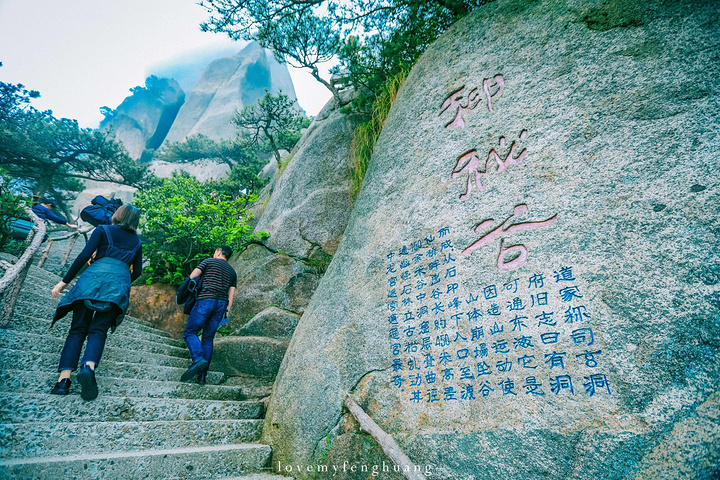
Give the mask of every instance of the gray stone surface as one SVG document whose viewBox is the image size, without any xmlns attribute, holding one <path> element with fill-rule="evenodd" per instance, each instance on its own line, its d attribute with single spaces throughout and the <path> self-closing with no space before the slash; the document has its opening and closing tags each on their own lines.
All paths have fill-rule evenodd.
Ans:
<svg viewBox="0 0 720 480">
<path fill-rule="evenodd" d="M 173 472 L 172 478 L 220 478 L 268 471 L 269 446 L 249 444 L 259 438 L 267 399 L 272 387 L 272 380 L 240 374 L 228 385 L 213 385 L 224 380 L 226 375 L 214 369 L 208 372 L 208 384 L 180 383 L 179 379 L 190 363 L 183 345 L 139 318 L 128 317 L 115 334 L 111 335 L 96 373 L 99 397 L 90 402 L 81 399 L 77 379 L 73 374 L 69 397 L 59 397 L 49 393 L 57 378 L 55 371 L 67 324 L 49 331 L 49 320 L 58 301 L 49 295 L 49 289 L 60 277 L 32 266 L 18 308 L 7 328 L 0 332 L 0 478 L 35 478 L 39 479 L 78 478 L 106 479 L 117 478 L 168 478 L 168 472 Z"/>
<path fill-rule="evenodd" d="M 233 443 L 251 443 L 259 438 L 262 420 L 246 420 L 156 421 L 146 422 L 130 421 L 108 422 L 72 422 L 55 420 L 36 425 L 29 429 L 26 424 L 5 424 L 0 427 L 0 448 L 7 459 L 30 457 L 82 454 L 88 450 L 86 435 L 94 439 L 92 449 L 92 453 L 111 452 L 115 450 L 119 441 L 123 442 L 124 448 L 131 450 L 158 448 L 174 448 L 191 447 Z M 132 436 L 125 435 L 130 431 L 134 432 Z"/>
<path fill-rule="evenodd" d="M 300 316 L 294 313 L 274 307 L 269 307 L 259 313 L 249 321 L 240 329 L 235 334 L 245 336 L 264 336 L 274 338 L 291 338 L 299 320 Z"/>
<path fill-rule="evenodd" d="M 321 254 L 334 255 L 352 209 L 349 192 L 350 178 L 350 149 L 354 129 L 363 118 L 356 115 L 347 116 L 332 108 L 325 118 L 316 118 L 294 150 L 289 165 L 277 172 L 272 189 L 272 194 L 254 230 L 271 234 L 266 243 L 273 249 L 285 252 L 292 256 L 307 258 Z"/>
<path fill-rule="evenodd" d="M 312 296 L 321 276 L 317 270 L 303 262 L 282 253 L 275 253 L 260 245 L 250 245 L 244 252 L 231 258 L 230 263 L 236 271 L 238 279 L 236 294 L 230 316 L 230 328 L 235 329 L 239 328 L 249 319 L 270 306 L 274 306 L 300 314 L 304 311 Z"/>
<path fill-rule="evenodd" d="M 153 149 L 159 147 L 185 100 L 185 94 L 176 81 L 172 79 L 160 78 L 149 88 L 138 90 L 128 97 L 117 107 L 112 115 L 101 122 L 100 129 L 109 132 L 113 138 L 121 143 L 132 158 L 139 159 L 146 148 Z"/>
<path fill-rule="evenodd" d="M 190 136 L 201 134 L 216 140 L 225 139 L 234 139 L 237 135 L 237 126 L 231 122 L 236 111 L 241 111 L 244 106 L 252 105 L 265 94 L 265 88 L 276 95 L 279 90 L 291 98 L 295 98 L 294 89 L 286 65 L 278 65 L 272 54 L 261 48 L 257 43 L 252 42 L 235 55 L 218 59 L 209 64 L 193 89 L 187 96 L 186 101 L 177 116 L 165 140 L 165 144 L 181 141 Z"/>
<path fill-rule="evenodd" d="M 225 163 L 209 159 L 203 159 L 187 163 L 173 163 L 157 160 L 153 160 L 150 165 L 150 169 L 156 176 L 164 178 L 169 177 L 175 172 L 186 172 L 200 181 L 215 180 L 221 180 L 226 179 L 231 168 Z"/>
<path fill-rule="evenodd" d="M 257 444 L 240 444 L 137 451 L 121 451 L 110 453 L 92 454 L 25 459 L 17 461 L 0 460 L 0 475 L 4 478 L 31 478 L 41 480 L 55 480 L 59 478 L 123 480 L 130 478 L 166 478 L 168 472 L 175 472 L 183 478 L 202 479 L 211 479 L 261 471 L 267 467 L 271 452 L 270 446 Z"/>
<path fill-rule="evenodd" d="M 288 345 L 287 340 L 276 339 L 265 337 L 230 336 L 216 340 L 213 353 L 213 369 L 220 371 L 230 376 L 241 374 L 247 374 L 262 377 L 275 377 Z"/>
<path fill-rule="evenodd" d="M 101 366 L 96 373 L 99 395 L 158 398 L 201 399 L 214 400 L 231 400 L 235 401 L 246 400 L 241 387 L 220 385 L 206 385 L 202 386 L 195 383 L 181 383 L 178 379 L 174 381 L 156 381 L 139 378 L 120 378 L 108 376 L 103 371 Z M 57 380 L 57 373 L 48 373 L 20 368 L 5 368 L 0 374 L 0 392 L 17 392 L 33 394 L 46 393 L 54 386 Z M 73 373 L 71 377 L 72 384 L 70 389 L 71 395 L 80 395 L 80 386 Z M 190 365 L 189 360 L 186 365 Z"/>
<path fill-rule="evenodd" d="M 720 367 L 720 257 L 718 235 L 720 132 L 719 2 L 541 1 L 498 0 L 480 8 L 455 25 L 420 58 L 398 96 L 379 139 L 348 227 L 330 266 L 294 334 L 276 380 L 262 438 L 274 447 L 273 463 L 307 463 L 320 454 L 319 444 L 337 427 L 345 397 L 352 392 L 371 417 L 400 443 L 413 462 L 432 466 L 439 479 L 612 478 L 714 478 L 720 461 L 716 409 Z M 458 92 L 472 96 L 476 109 L 464 112 L 464 128 L 454 109 L 441 107 Z M 481 178 L 456 167 L 460 158 L 475 149 Z M 431 247 L 437 248 L 439 283 L 432 284 Z M 390 311 L 393 276 L 398 303 L 407 298 L 413 302 Z M 428 337 L 430 346 L 413 353 L 407 342 Z M 398 314 L 398 340 L 390 339 L 392 314 Z M 336 454 L 350 458 L 360 453 L 350 445 Z M 414 264 L 413 242 L 420 240 L 422 257 Z M 492 113 L 482 84 L 488 78 Z M 420 306 L 429 306 L 426 318 L 418 319 Z M 438 311 L 431 292 L 439 286 Z M 509 163 L 502 170 L 492 153 Z M 433 367 L 427 366 L 425 353 L 433 354 Z M 403 380 L 400 389 L 392 383 L 395 374 Z M 435 383 L 427 384 L 429 371 L 436 375 Z M 439 364 L 443 350 L 451 362 Z M 535 391 L 529 376 L 542 386 Z M 413 295 L 401 293 L 407 283 Z"/>
<path fill-rule="evenodd" d="M 125 397 L 99 396 L 94 402 L 87 402 L 76 396 L 67 396 L 60 401 L 57 397 L 44 394 L 35 394 L 1 393 L 0 398 L 0 417 L 6 422 L 15 424 L 48 421 L 56 421 L 60 418 L 72 418 L 77 422 L 164 421 L 174 421 L 185 420 L 190 421 L 209 420 L 254 419 L 262 418 L 264 413 L 263 404 L 258 401 L 216 401 L 161 398 Z"/>
</svg>

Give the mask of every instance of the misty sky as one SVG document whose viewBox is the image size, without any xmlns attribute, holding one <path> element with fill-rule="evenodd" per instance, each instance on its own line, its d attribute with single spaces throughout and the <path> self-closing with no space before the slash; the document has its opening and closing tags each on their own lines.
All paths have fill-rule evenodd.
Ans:
<svg viewBox="0 0 720 480">
<path fill-rule="evenodd" d="M 199 25 L 209 15 L 192 0 L 0 0 L 0 81 L 19 83 L 41 92 L 41 98 L 32 103 L 38 109 L 52 109 L 56 117 L 76 118 L 83 127 L 97 127 L 102 117 L 99 111 L 100 106 L 117 107 L 135 85 L 142 85 L 155 66 L 162 65 L 166 67 L 169 59 L 196 55 L 200 52 L 216 52 L 221 56 L 240 49 L 242 45 L 233 43 L 224 35 L 200 32 Z M 330 98 L 331 94 L 308 74 L 291 68 L 290 72 L 300 104 L 309 115 L 315 115 Z"/>
</svg>

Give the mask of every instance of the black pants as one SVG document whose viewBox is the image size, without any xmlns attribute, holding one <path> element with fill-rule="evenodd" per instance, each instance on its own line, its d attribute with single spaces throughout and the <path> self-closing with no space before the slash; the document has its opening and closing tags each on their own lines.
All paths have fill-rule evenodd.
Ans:
<svg viewBox="0 0 720 480">
<path fill-rule="evenodd" d="M 73 306 L 73 314 L 72 323 L 61 354 L 58 370 L 77 370 L 81 349 L 87 337 L 87 345 L 82 360 L 82 364 L 89 361 L 99 365 L 104 348 L 108 331 L 112 325 L 113 319 L 117 317 L 117 312 L 115 308 L 105 312 L 97 312 L 86 307 L 83 301 L 76 301 Z"/>
</svg>

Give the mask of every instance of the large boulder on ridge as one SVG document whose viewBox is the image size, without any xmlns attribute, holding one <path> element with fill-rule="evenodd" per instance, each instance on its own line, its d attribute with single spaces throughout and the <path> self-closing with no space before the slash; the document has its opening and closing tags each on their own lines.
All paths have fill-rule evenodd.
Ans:
<svg viewBox="0 0 720 480">
<path fill-rule="evenodd" d="M 269 233 L 270 237 L 266 242 L 269 247 L 295 257 L 324 259 L 334 254 L 347 224 L 352 208 L 350 185 L 352 176 L 350 152 L 355 128 L 364 119 L 362 115 L 341 113 L 332 99 L 314 120 L 296 147 L 284 170 L 279 170 L 268 188 L 272 192 L 263 208 L 254 230 Z"/>
<path fill-rule="evenodd" d="M 256 103 L 268 90 L 275 95 L 280 91 L 295 100 L 295 91 L 286 66 L 278 64 L 273 55 L 255 42 L 251 42 L 234 56 L 219 58 L 209 64 L 187 98 L 165 139 L 165 144 L 182 141 L 191 136 L 201 134 L 215 140 L 233 139 L 237 136 L 238 128 L 232 121 L 236 111 L 240 111 L 245 107 Z"/>
<path fill-rule="evenodd" d="M 233 331 L 237 331 L 252 317 L 269 307 L 274 306 L 295 314 L 303 314 L 322 276 L 316 269 L 300 260 L 292 258 L 282 253 L 273 252 L 261 245 L 253 244 L 242 252 L 232 257 L 229 262 L 237 272 L 237 287 L 231 312 L 229 326 Z"/>
<path fill-rule="evenodd" d="M 262 439 L 273 446 L 273 466 L 314 464 L 322 455 L 327 434 L 335 435 L 334 458 L 361 458 L 356 442 L 343 440 L 356 432 L 343 419 L 343 402 L 350 393 L 418 466 L 443 479 L 616 478 L 715 478 L 720 460 L 720 295 L 719 225 L 720 109 L 719 2 L 602 0 L 497 0 L 478 9 L 448 30 L 418 61 L 399 94 L 378 141 L 361 192 L 335 256 L 298 325 L 278 373 Z"/>
<path fill-rule="evenodd" d="M 132 95 L 128 96 L 114 111 L 101 122 L 100 129 L 111 133 L 112 137 L 122 144 L 131 157 L 136 159 L 140 159 L 145 149 L 155 149 L 160 146 L 168 132 L 185 100 L 185 94 L 176 81 L 171 79 L 152 76 L 147 79 L 144 87 L 137 87 L 132 90 Z"/>
</svg>

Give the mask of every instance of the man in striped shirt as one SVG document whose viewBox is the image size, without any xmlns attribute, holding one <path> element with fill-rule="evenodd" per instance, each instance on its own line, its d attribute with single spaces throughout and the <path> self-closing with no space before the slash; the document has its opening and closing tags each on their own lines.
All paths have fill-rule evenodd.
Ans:
<svg viewBox="0 0 720 480">
<path fill-rule="evenodd" d="M 204 384 L 206 375 L 212 356 L 214 337 L 222 319 L 228 315 L 231 308 L 236 289 L 237 277 L 235 270 L 229 265 L 228 260 L 232 255 L 232 249 L 228 246 L 221 246 L 216 249 L 212 258 L 204 259 L 192 272 L 189 277 L 194 278 L 202 275 L 202 280 L 196 303 L 190 313 L 183 337 L 190 352 L 192 363 L 188 369 L 181 377 L 181 381 L 187 381 L 194 377 L 198 378 L 199 383 Z M 202 329 L 202 341 L 197 335 Z"/>
</svg>

